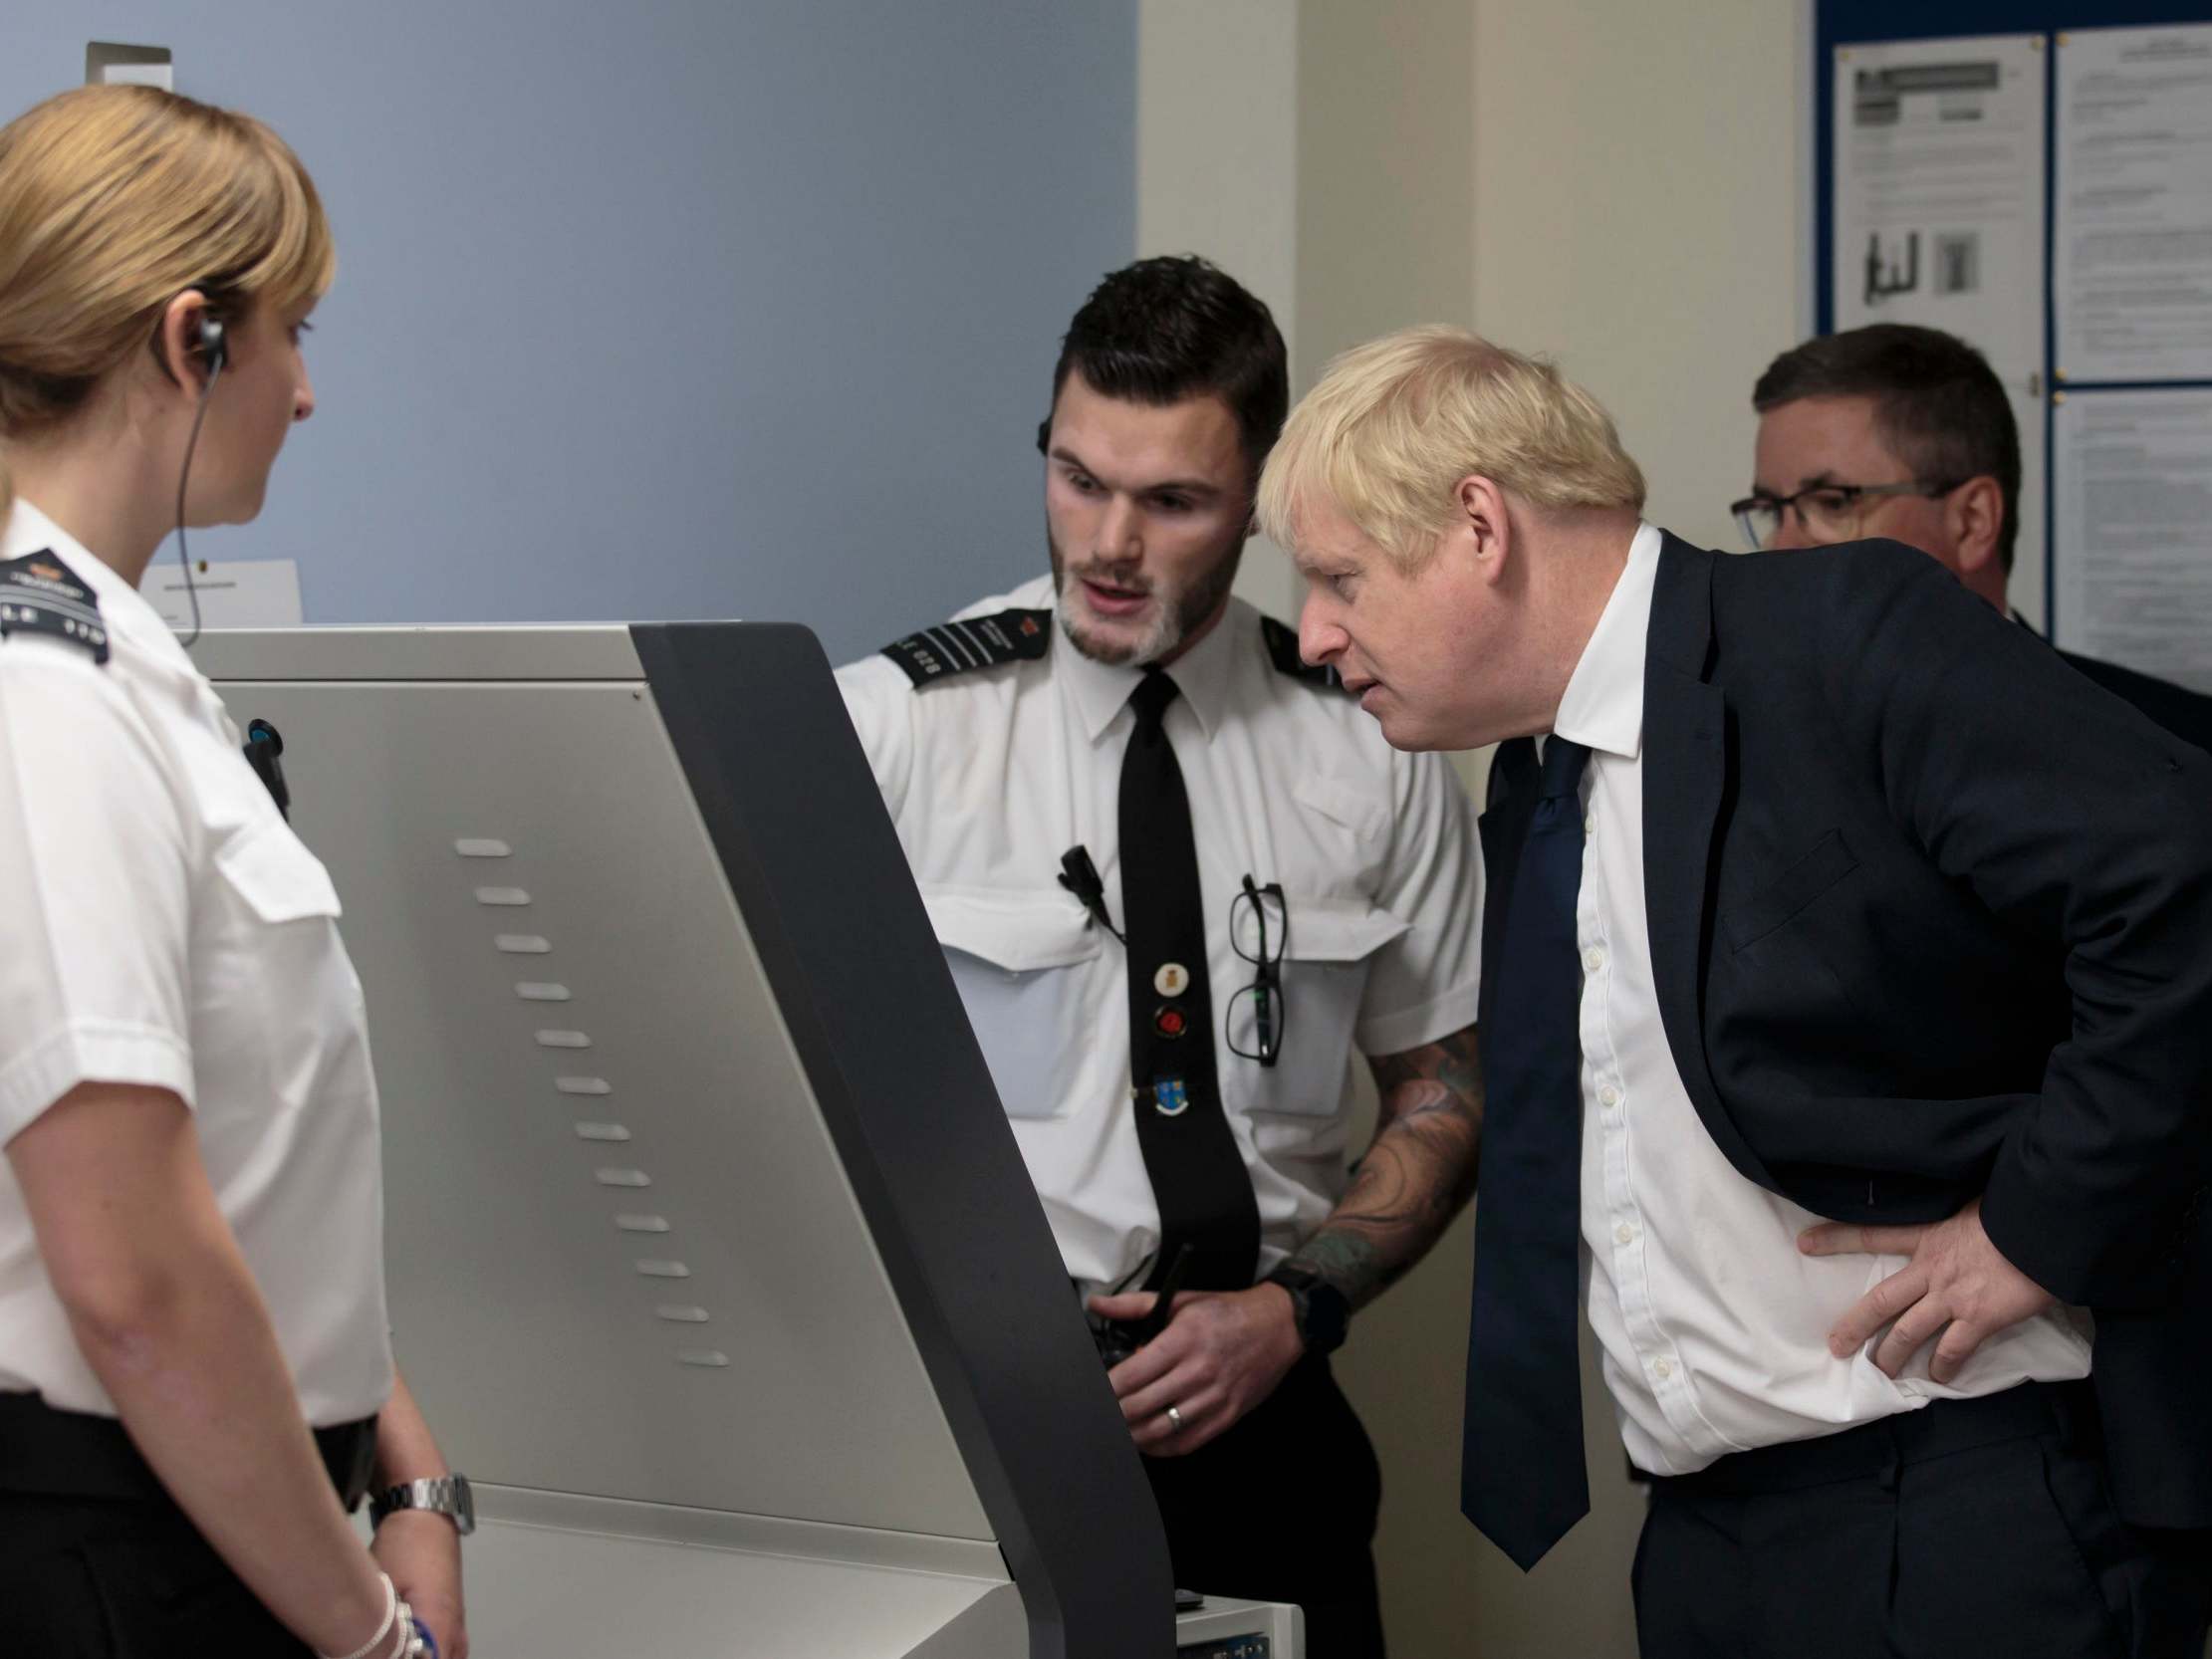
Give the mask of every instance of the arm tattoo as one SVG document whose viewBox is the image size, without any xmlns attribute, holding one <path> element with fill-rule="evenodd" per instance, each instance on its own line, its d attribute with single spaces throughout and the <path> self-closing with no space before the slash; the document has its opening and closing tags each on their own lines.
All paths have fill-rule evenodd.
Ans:
<svg viewBox="0 0 2212 1659">
<path fill-rule="evenodd" d="M 1328 1279 L 1356 1308 L 1373 1300 L 1424 1254 L 1474 1192 L 1484 1102 L 1475 1031 L 1471 1026 L 1438 1042 L 1402 1054 L 1369 1060 L 1380 1094 L 1377 1130 L 1343 1200 L 1325 1223 L 1292 1256 L 1291 1263 Z"/>
</svg>

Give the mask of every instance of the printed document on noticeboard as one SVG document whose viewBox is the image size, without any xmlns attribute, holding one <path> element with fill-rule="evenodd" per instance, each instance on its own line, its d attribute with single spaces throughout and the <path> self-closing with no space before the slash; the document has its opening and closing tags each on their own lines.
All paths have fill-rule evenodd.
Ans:
<svg viewBox="0 0 2212 1659">
<path fill-rule="evenodd" d="M 2022 611 L 2040 618 L 2045 571 L 2043 402 L 2046 199 L 2046 50 L 2041 34 L 1850 45 L 1837 49 L 1834 63 L 1833 315 L 1839 331 L 1886 321 L 1945 329 L 1982 350 L 2009 390 L 2023 441 L 2023 483 L 2015 583 Z"/>
<path fill-rule="evenodd" d="M 2055 519 L 2056 642 L 2068 648 L 2212 693 L 2212 390 L 2159 389 L 2135 391 L 2067 391 L 2054 411 L 2057 479 Z"/>
<path fill-rule="evenodd" d="M 2212 379 L 2212 24 L 2086 31 L 2063 34 L 2056 48 L 2058 189 L 2055 246 L 2056 375 L 2072 381 Z"/>
</svg>

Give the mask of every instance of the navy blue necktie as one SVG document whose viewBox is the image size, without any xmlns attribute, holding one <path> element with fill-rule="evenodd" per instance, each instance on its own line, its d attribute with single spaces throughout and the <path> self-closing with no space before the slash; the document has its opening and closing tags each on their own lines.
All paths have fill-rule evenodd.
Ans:
<svg viewBox="0 0 2212 1659">
<path fill-rule="evenodd" d="M 1578 787 L 1589 749 L 1554 736 L 1546 744 L 1535 809 L 1512 877 L 1497 959 L 1482 969 L 1494 988 L 1482 1043 L 1486 1100 L 1475 1216 L 1477 1253 L 1469 1346 L 1461 1495 L 1463 1513 L 1526 1571 L 1589 1510 L 1578 1362 L 1581 1102 L 1579 1022 L 1581 982 L 1576 920 L 1585 838 Z M 1528 755 L 1501 752 L 1499 762 L 1535 770 Z"/>
</svg>

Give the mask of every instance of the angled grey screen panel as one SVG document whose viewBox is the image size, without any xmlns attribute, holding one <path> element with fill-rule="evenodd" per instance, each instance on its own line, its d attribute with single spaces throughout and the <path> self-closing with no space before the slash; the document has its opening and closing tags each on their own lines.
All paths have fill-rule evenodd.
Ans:
<svg viewBox="0 0 2212 1659">
<path fill-rule="evenodd" d="M 1114 1659 L 1172 1651 L 1169 1576 L 1157 1516 L 980 1055 L 819 646 L 800 628 L 718 624 L 606 630 L 329 630 L 209 638 L 203 650 L 236 720 L 269 719 L 283 732 L 297 828 L 333 870 L 370 1014 L 385 1108 L 388 1253 L 400 1359 L 444 1442 L 471 1474 L 503 1488 L 652 1506 L 655 1537 L 686 1538 L 707 1511 L 820 1537 L 848 1528 L 881 1539 L 855 1559 L 928 1559 L 927 1540 L 968 1540 L 1004 1556 L 1036 1659 Z"/>
<path fill-rule="evenodd" d="M 235 719 L 268 718 L 284 733 L 296 828 L 330 867 L 347 910 L 342 926 L 364 983 L 383 1099 L 392 1315 L 401 1362 L 452 1455 L 480 1479 L 502 1485 L 981 1540 L 994 1537 L 821 1118 L 652 702 L 638 681 L 237 681 L 222 687 Z"/>
<path fill-rule="evenodd" d="M 1170 1575 L 1155 1507 L 1081 1320 L 1047 1225 L 822 650 L 807 629 L 769 624 L 666 624 L 632 628 L 635 645 L 801 1060 L 1025 1602 L 1034 1655 L 1112 1659 L 1172 1650 Z"/>
</svg>

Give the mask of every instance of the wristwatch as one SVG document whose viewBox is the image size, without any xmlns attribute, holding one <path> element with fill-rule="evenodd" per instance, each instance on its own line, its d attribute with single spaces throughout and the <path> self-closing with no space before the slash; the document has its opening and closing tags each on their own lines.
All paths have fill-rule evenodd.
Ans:
<svg viewBox="0 0 2212 1659">
<path fill-rule="evenodd" d="M 369 1503 L 371 1528 L 378 1526 L 392 1513 L 405 1510 L 421 1511 L 445 1516 L 453 1521 L 459 1535 L 465 1538 L 474 1533 L 476 1522 L 472 1489 L 466 1477 L 456 1474 L 437 1478 L 419 1479 L 372 1494 Z"/>
<path fill-rule="evenodd" d="M 1292 1300 L 1295 1324 L 1309 1354 L 1329 1354 L 1342 1345 L 1348 1332 L 1351 1310 L 1349 1302 L 1337 1288 L 1317 1273 L 1285 1263 L 1268 1274 L 1263 1282 L 1281 1286 Z"/>
</svg>

